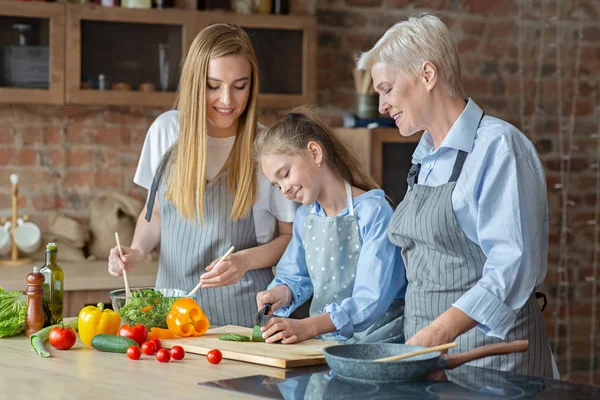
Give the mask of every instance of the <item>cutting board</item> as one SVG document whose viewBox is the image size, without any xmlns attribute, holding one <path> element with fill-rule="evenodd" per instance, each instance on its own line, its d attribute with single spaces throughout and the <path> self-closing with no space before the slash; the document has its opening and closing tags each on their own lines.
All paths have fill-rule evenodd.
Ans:
<svg viewBox="0 0 600 400">
<path fill-rule="evenodd" d="M 161 339 L 162 347 L 170 348 L 176 345 L 183 347 L 185 351 L 196 354 L 205 355 L 212 349 L 218 349 L 223 353 L 223 358 L 281 368 L 291 368 L 326 364 L 322 349 L 335 343 L 313 339 L 293 344 L 270 344 L 259 342 L 242 342 L 220 341 L 218 337 L 227 333 L 236 333 L 251 337 L 252 329 L 238 326 L 229 325 L 210 329 L 202 337 L 187 338 Z"/>
</svg>

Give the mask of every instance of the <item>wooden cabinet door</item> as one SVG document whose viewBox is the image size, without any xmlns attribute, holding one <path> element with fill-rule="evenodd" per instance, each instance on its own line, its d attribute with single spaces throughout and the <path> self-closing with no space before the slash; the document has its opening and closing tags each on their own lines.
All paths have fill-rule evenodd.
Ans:
<svg viewBox="0 0 600 400">
<path fill-rule="evenodd" d="M 65 84 L 64 77 L 65 53 L 65 5 L 56 3 L 0 1 L 0 103 L 33 103 L 60 104 L 64 103 Z M 15 28 L 18 23 L 28 27 L 24 34 L 25 44 L 21 45 L 19 34 Z"/>
<path fill-rule="evenodd" d="M 67 9 L 67 103 L 76 104 L 136 105 L 147 106 L 171 107 L 175 102 L 181 60 L 191 43 L 195 29 L 195 13 L 188 10 L 169 9 L 165 10 L 147 9 L 109 8 L 93 5 L 76 5 L 68 4 Z M 141 91 L 150 84 L 156 89 L 151 92 Z M 161 56 L 159 45 L 167 49 Z M 165 75 L 165 65 L 168 65 L 166 79 L 162 79 Z M 130 90 L 120 90 L 125 86 Z"/>
</svg>

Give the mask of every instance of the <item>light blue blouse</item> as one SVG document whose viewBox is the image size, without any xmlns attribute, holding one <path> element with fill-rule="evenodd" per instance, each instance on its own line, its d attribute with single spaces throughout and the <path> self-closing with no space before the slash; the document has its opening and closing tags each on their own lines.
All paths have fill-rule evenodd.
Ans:
<svg viewBox="0 0 600 400">
<path fill-rule="evenodd" d="M 331 303 L 324 308 L 323 313 L 330 313 L 330 318 L 338 331 L 334 333 L 336 340 L 346 340 L 352 337 L 354 333 L 364 331 L 386 312 L 395 298 L 403 298 L 406 288 L 406 276 L 400 250 L 389 241 L 387 233 L 388 224 L 393 212 L 382 190 L 375 189 L 353 198 L 362 245 L 357 267 L 355 282 L 352 297 L 344 299 L 339 303 Z M 312 209 L 312 206 L 302 206 L 297 210 L 293 226 L 293 236 L 276 269 L 276 276 L 267 289 L 283 284 L 289 287 L 293 295 L 293 303 L 274 312 L 276 316 L 287 317 L 299 306 L 309 299 L 313 292 L 313 288 L 309 275 L 305 259 L 305 254 L 302 244 L 302 231 L 305 219 Z M 316 215 L 326 216 L 322 208 L 316 201 Z M 346 207 L 338 216 L 348 215 L 349 211 Z"/>
<path fill-rule="evenodd" d="M 429 133 L 424 133 L 413 155 L 412 163 L 422 163 L 417 183 L 429 186 L 437 186 L 448 182 L 459 149 L 468 153 L 452 195 L 452 205 L 457 222 L 469 239 L 480 246 L 487 258 L 482 277 L 477 284 L 456 301 L 453 305 L 480 323 L 479 328 L 488 335 L 503 338 L 515 322 L 517 313 L 524 305 L 536 287 L 542 283 L 547 272 L 548 230 L 548 216 L 544 169 L 533 145 L 518 129 L 506 122 L 490 116 L 484 116 L 478 128 L 483 111 L 473 100 L 469 99 L 465 109 L 454 124 L 438 149 L 433 150 L 433 140 Z"/>
</svg>

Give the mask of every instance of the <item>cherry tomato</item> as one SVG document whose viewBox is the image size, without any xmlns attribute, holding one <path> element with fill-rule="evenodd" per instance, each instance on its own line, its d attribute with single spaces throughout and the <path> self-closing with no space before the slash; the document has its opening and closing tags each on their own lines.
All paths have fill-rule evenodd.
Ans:
<svg viewBox="0 0 600 400">
<path fill-rule="evenodd" d="M 153 355 L 157 350 L 155 344 L 151 341 L 147 341 L 142 344 L 141 349 L 142 353 L 146 355 Z"/>
<path fill-rule="evenodd" d="M 185 354 L 185 353 L 184 349 L 180 346 L 173 346 L 171 350 L 171 357 L 175 360 L 181 360 L 184 358 Z"/>
<path fill-rule="evenodd" d="M 134 340 L 141 346 L 146 340 L 148 335 L 148 331 L 144 324 L 139 324 L 132 326 L 126 324 L 121 327 L 118 334 L 120 336 L 126 337 L 130 338 Z"/>
<path fill-rule="evenodd" d="M 150 340 L 153 344 L 154 343 L 156 351 L 157 351 L 162 348 L 160 340 L 158 338 L 154 338 Z"/>
<path fill-rule="evenodd" d="M 222 354 L 219 350 L 215 349 L 211 350 L 207 353 L 207 360 L 212 364 L 217 364 L 221 362 L 222 358 Z"/>
<path fill-rule="evenodd" d="M 71 348 L 75 343 L 77 337 L 75 332 L 72 328 L 68 327 L 61 326 L 57 326 L 52 328 L 49 334 L 49 341 L 51 345 L 57 349 L 62 350 L 67 350 Z"/>
<path fill-rule="evenodd" d="M 169 361 L 171 357 L 169 350 L 164 348 L 161 348 L 156 354 L 156 359 L 160 362 L 164 363 L 169 362 Z"/>
<path fill-rule="evenodd" d="M 141 353 L 140 354 L 140 349 L 138 346 L 132 345 L 127 348 L 126 354 L 128 358 L 132 360 L 136 360 L 140 359 Z"/>
</svg>

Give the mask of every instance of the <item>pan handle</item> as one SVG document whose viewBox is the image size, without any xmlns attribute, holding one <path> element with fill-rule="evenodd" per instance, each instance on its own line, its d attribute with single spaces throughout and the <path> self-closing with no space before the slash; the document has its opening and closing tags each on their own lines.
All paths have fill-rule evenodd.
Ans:
<svg viewBox="0 0 600 400">
<path fill-rule="evenodd" d="M 460 353 L 446 355 L 447 361 L 446 369 L 453 369 L 471 361 L 485 357 L 518 352 L 525 352 L 528 348 L 528 340 L 518 341 L 494 344 L 484 346 Z"/>
</svg>

